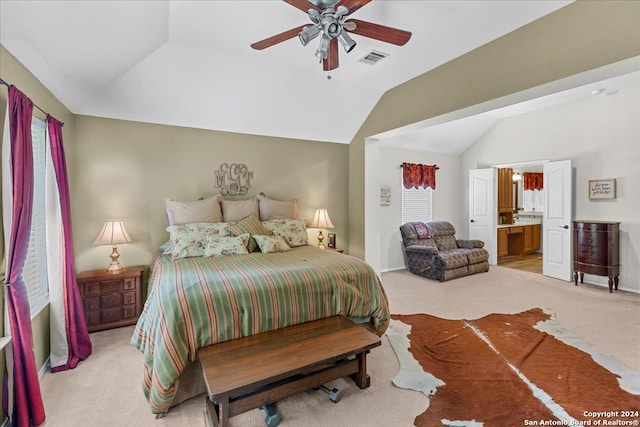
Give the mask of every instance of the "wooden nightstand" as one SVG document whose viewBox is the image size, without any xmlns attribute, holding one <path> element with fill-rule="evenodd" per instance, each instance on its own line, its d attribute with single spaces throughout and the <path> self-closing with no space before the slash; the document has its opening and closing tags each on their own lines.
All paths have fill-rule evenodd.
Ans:
<svg viewBox="0 0 640 427">
<path fill-rule="evenodd" d="M 126 267 L 120 274 L 111 274 L 103 269 L 99 270 L 85 271 L 77 275 L 77 281 L 82 299 L 88 331 L 92 332 L 135 324 L 143 308 L 142 289 L 144 266 L 137 266 L 133 267 Z"/>
</svg>

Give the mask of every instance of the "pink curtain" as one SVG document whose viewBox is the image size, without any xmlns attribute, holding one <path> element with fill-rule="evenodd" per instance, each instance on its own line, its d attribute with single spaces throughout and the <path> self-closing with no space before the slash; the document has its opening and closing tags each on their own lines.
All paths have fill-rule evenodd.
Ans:
<svg viewBox="0 0 640 427">
<path fill-rule="evenodd" d="M 413 188 L 417 189 L 421 187 L 426 188 L 431 187 L 434 191 L 436 188 L 436 175 L 437 165 L 428 165 L 408 163 L 402 163 L 403 173 L 403 186 L 407 189 Z"/>
<path fill-rule="evenodd" d="M 543 173 L 524 172 L 523 177 L 523 190 L 543 190 Z"/>
<path fill-rule="evenodd" d="M 9 116 L 13 196 L 13 211 L 7 256 L 6 289 L 8 314 L 12 337 L 13 377 L 13 405 L 11 417 L 11 425 L 21 427 L 37 426 L 45 422 L 45 415 L 33 350 L 33 342 L 30 311 L 27 291 L 22 275 L 27 252 L 30 234 L 33 196 L 33 158 L 31 136 L 31 127 L 33 103 L 12 85 L 9 90 Z"/>
<path fill-rule="evenodd" d="M 72 241 L 70 203 L 66 165 L 62 134 L 62 124 L 52 116 L 47 116 L 47 127 L 50 141 L 51 155 L 55 172 L 59 195 L 62 224 L 62 239 L 61 246 L 63 263 L 62 268 L 62 289 L 60 293 L 63 299 L 62 304 L 64 312 L 64 327 L 67 343 L 63 353 L 66 357 L 66 363 L 55 366 L 53 360 L 58 358 L 52 358 L 52 372 L 62 371 L 76 367 L 79 361 L 87 358 L 92 353 L 92 347 L 85 320 L 81 297 L 79 293 L 75 274 L 73 245 Z M 65 343 L 56 343 L 61 346 Z M 52 353 L 54 346 L 52 342 Z M 53 324 L 56 319 L 52 319 Z"/>
</svg>

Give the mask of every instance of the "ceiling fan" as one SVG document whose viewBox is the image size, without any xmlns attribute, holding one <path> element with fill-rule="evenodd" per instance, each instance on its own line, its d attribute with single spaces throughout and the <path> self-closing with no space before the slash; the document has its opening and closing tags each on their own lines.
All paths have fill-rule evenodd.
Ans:
<svg viewBox="0 0 640 427">
<path fill-rule="evenodd" d="M 319 36 L 321 37 L 320 44 L 314 55 L 322 61 L 324 71 L 328 71 L 338 68 L 338 41 L 348 54 L 356 46 L 356 42 L 350 37 L 348 33 L 360 35 L 400 46 L 406 44 L 412 36 L 410 32 L 356 19 L 350 19 L 350 15 L 370 2 L 372 0 L 282 0 L 307 14 L 313 24 L 303 25 L 251 44 L 251 47 L 257 50 L 261 50 L 297 36 L 304 47 L 312 40 Z"/>
</svg>

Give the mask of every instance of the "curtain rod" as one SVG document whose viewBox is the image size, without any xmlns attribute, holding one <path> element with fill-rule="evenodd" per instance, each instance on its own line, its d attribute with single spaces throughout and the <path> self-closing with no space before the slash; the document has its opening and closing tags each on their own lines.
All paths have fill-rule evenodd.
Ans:
<svg viewBox="0 0 640 427">
<path fill-rule="evenodd" d="M 440 169 L 436 164 L 436 170 L 439 170 Z M 405 164 L 401 164 L 400 167 L 402 168 L 404 165 Z"/>
<path fill-rule="evenodd" d="M 49 116 L 49 114 L 44 110 L 37 105 L 31 100 L 32 103 L 35 108 L 36 108 L 46 116 Z M 0 84 L 7 86 L 7 88 L 11 88 L 13 85 L 8 83 L 1 78 L 0 79 Z M 64 127 L 64 122 L 60 122 L 62 127 L 63 125 Z"/>
</svg>

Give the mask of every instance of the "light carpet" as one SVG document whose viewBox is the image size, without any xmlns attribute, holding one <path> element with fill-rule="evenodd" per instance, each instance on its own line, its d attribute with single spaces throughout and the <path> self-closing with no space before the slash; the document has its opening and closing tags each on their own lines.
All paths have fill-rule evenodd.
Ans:
<svg viewBox="0 0 640 427">
<path fill-rule="evenodd" d="M 384 273 L 382 279 L 394 314 L 426 313 L 447 319 L 474 319 L 493 313 L 517 313 L 538 307 L 554 312 L 556 320 L 565 330 L 635 371 L 640 371 L 640 295 L 620 291 L 610 294 L 604 288 L 585 285 L 578 286 L 536 274 L 492 266 L 490 271 L 442 283 L 422 278 L 403 271 Z M 106 426 L 149 426 L 160 427 L 205 426 L 205 396 L 195 398 L 171 409 L 165 418 L 156 420 L 150 412 L 142 391 L 142 355 L 129 344 L 133 328 L 128 327 L 90 334 L 94 349 L 92 356 L 72 370 L 53 374 L 47 372 L 40 381 L 47 417 L 46 426 Z M 412 426 L 416 417 L 428 407 L 430 399 L 420 392 L 401 389 L 391 383 L 399 368 L 398 361 L 385 336 L 380 347 L 372 350 L 368 357 L 368 371 L 371 376 L 371 387 L 362 391 L 349 380 L 338 380 L 328 385 L 342 390 L 342 400 L 336 405 L 321 391 L 300 394 L 281 401 L 277 406 L 282 419 L 280 426 L 314 427 L 319 426 L 353 427 L 366 426 Z M 258 409 L 231 418 L 231 426 L 264 426 L 264 413 Z"/>
</svg>

